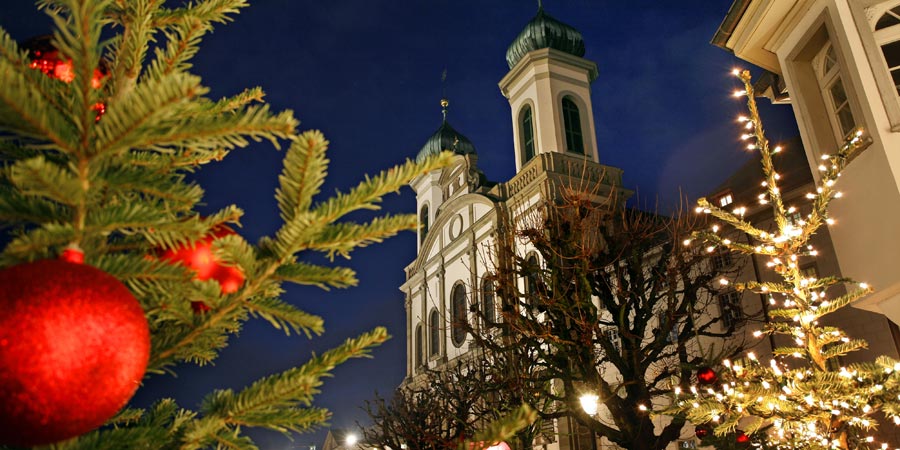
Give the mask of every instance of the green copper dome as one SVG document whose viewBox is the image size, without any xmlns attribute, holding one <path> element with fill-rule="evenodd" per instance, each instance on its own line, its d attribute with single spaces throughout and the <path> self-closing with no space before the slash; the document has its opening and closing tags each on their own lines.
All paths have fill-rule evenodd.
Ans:
<svg viewBox="0 0 900 450">
<path fill-rule="evenodd" d="M 537 15 L 529 22 L 512 43 L 507 50 L 506 59 L 510 68 L 514 67 L 524 55 L 531 51 L 546 48 L 552 48 L 581 58 L 585 53 L 584 41 L 580 32 L 574 28 L 557 20 L 544 12 L 543 8 L 539 8 Z"/>
<path fill-rule="evenodd" d="M 475 148 L 471 141 L 453 128 L 445 118 L 438 129 L 426 142 L 418 153 L 416 159 L 417 162 L 421 162 L 426 158 L 440 153 L 446 149 L 460 155 L 475 154 Z"/>
</svg>

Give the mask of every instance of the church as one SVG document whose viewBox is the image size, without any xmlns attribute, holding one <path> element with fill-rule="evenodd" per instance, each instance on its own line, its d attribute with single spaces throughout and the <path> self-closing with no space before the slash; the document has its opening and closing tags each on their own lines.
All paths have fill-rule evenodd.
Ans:
<svg viewBox="0 0 900 450">
<path fill-rule="evenodd" d="M 406 267 L 406 281 L 400 288 L 405 297 L 407 337 L 407 359 L 406 382 L 411 382 L 429 368 L 437 368 L 477 348 L 462 323 L 473 318 L 470 309 L 475 308 L 486 317 L 496 317 L 500 312 L 490 277 L 494 265 L 490 252 L 499 234 L 509 230 L 544 203 L 558 198 L 567 187 L 582 183 L 591 185 L 597 196 L 625 201 L 632 193 L 622 187 L 622 170 L 600 164 L 592 107 L 591 84 L 598 76 L 597 64 L 584 58 L 584 40 L 578 30 L 554 18 L 541 8 L 509 46 L 505 57 L 510 69 L 499 83 L 502 94 L 509 101 L 513 126 L 516 175 L 504 182 L 490 182 L 478 167 L 477 151 L 472 142 L 451 126 L 447 118 L 448 99 L 442 100 L 444 118 L 438 129 L 427 140 L 417 155 L 419 160 L 447 149 L 456 154 L 451 165 L 413 180 L 419 224 L 416 259 Z M 573 422 L 558 420 L 544 427 L 552 437 L 547 448 L 592 448 L 586 441 L 578 444 Z M 539 256 L 526 244 L 517 246 L 518 256 L 539 263 Z"/>
<path fill-rule="evenodd" d="M 451 165 L 413 180 L 419 224 L 416 259 L 405 268 L 406 280 L 400 288 L 405 298 L 407 363 L 405 383 L 411 383 L 428 369 L 438 368 L 478 348 L 462 323 L 478 326 L 471 312 L 474 308 L 485 317 L 497 317 L 500 308 L 491 279 L 494 262 L 490 254 L 499 236 L 512 230 L 542 205 L 560 198 L 564 190 L 579 183 L 591 185 L 599 197 L 624 202 L 633 194 L 622 186 L 622 170 L 601 164 L 592 109 L 591 84 L 597 77 L 597 64 L 584 58 L 585 43 L 579 31 L 540 10 L 511 43 L 505 56 L 510 70 L 499 82 L 500 91 L 510 104 L 516 173 L 509 181 L 490 182 L 478 167 L 478 153 L 473 143 L 450 125 L 447 116 L 449 101 L 443 99 L 444 120 L 418 152 L 419 159 L 450 149 L 455 155 Z M 889 287 L 885 297 L 875 297 L 835 318 L 871 343 L 872 354 L 900 355 L 900 334 L 884 301 L 895 293 L 891 281 L 895 270 L 882 277 L 895 253 L 878 251 L 879 257 L 865 263 L 881 265 L 875 277 Z M 747 50 L 765 36 L 752 34 L 754 20 L 763 22 L 781 10 L 781 0 L 737 0 L 712 42 L 768 69 L 776 64 Z M 848 259 L 848 232 L 860 229 L 853 216 L 850 225 L 832 235 L 823 231 L 816 246 L 825 250 L 814 270 L 820 276 L 835 275 L 861 261 Z M 542 444 L 545 450 L 615 448 L 603 439 L 585 443 L 572 419 L 557 419 L 545 429 L 554 437 Z M 750 162 L 711 194 L 711 200 L 724 205 L 752 197 L 759 163 Z M 740 316 L 756 314 L 765 309 L 757 295 L 725 293 L 715 314 Z M 801 151 L 790 167 L 799 174 L 790 191 L 800 195 L 815 183 L 815 171 L 809 171 Z M 790 101 L 784 80 L 774 73 L 764 78 L 761 90 L 777 101 Z M 753 258 L 745 262 L 744 278 L 771 279 Z M 861 214 L 873 221 L 870 202 L 894 200 L 888 195 L 863 202 L 864 211 L 838 211 L 837 216 Z M 515 247 L 517 257 L 540 264 L 539 255 L 525 242 Z M 678 448 L 697 448 L 692 431 L 686 428 Z M 757 209 L 749 214 L 765 222 L 767 212 Z M 880 219 L 892 224 L 898 208 Z M 803 148 L 813 147 L 809 135 L 803 133 Z M 851 173 L 851 189 L 864 180 Z M 771 351 L 776 343 L 770 341 L 761 352 Z M 839 128 L 841 115 L 835 114 L 835 127 Z M 802 109 L 797 116 L 804 132 Z M 804 92 L 800 84 L 794 96 Z M 845 3 L 840 0 L 814 3 Z M 782 22 L 772 19 L 772 26 Z M 895 238 L 888 245 L 898 245 Z"/>
</svg>

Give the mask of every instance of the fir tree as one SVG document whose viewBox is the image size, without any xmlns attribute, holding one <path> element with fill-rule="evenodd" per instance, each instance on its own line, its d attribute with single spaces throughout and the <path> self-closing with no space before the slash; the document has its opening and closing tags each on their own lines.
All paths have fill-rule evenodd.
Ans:
<svg viewBox="0 0 900 450">
<path fill-rule="evenodd" d="M 854 131 L 834 155 L 822 155 L 819 186 L 806 196 L 811 202 L 811 212 L 799 221 L 791 221 L 792 207 L 784 205 L 778 186 L 779 176 L 773 164 L 773 154 L 780 151 L 780 147 L 770 148 L 757 109 L 749 72 L 736 72 L 745 88 L 736 95 L 746 95 L 749 115 L 739 119 L 750 132 L 744 136 L 761 155 L 765 192 L 759 199 L 762 204 L 772 205 L 776 230 L 767 231 L 745 221 L 741 207 L 730 213 L 703 199 L 699 199 L 697 212 L 708 214 L 752 237 L 750 244 L 732 242 L 712 230 L 699 233 L 698 240 L 745 254 L 763 256 L 782 280 L 777 282 L 753 282 L 734 284 L 739 291 L 748 290 L 769 296 L 774 309 L 770 310 L 771 320 L 758 335 L 779 335 L 787 338 L 788 345 L 774 349 L 774 359 L 762 364 L 752 352 L 740 361 L 724 361 L 720 374 L 706 377 L 706 386 L 692 386 L 689 392 L 675 391 L 675 411 L 685 414 L 693 423 L 711 427 L 718 436 L 741 429 L 748 435 L 755 433 L 768 448 L 885 448 L 872 437 L 872 429 L 878 427 L 878 417 L 885 414 L 900 424 L 900 362 L 881 356 L 873 362 L 841 366 L 838 358 L 866 347 L 866 342 L 847 336 L 841 328 L 820 324 L 821 319 L 871 292 L 872 288 L 847 278 L 828 277 L 818 278 L 803 275 L 799 261 L 816 257 L 817 252 L 809 243 L 810 237 L 823 225 L 832 221 L 828 214 L 828 203 L 842 195 L 835 188 L 842 170 L 867 143 L 861 130 Z"/>
<path fill-rule="evenodd" d="M 244 0 L 201 0 L 168 7 L 156 0 L 45 0 L 38 3 L 56 23 L 51 41 L 64 61 L 70 61 L 72 79 L 50 77 L 32 67 L 29 54 L 0 28 L 0 217 L 7 236 L 0 258 L 0 267 L 57 256 L 66 248 L 81 248 L 87 263 L 115 276 L 127 286 L 142 305 L 151 328 L 151 350 L 148 377 L 171 372 L 184 363 L 208 364 L 250 317 L 261 317 L 286 333 L 320 334 L 323 321 L 280 299 L 285 282 L 332 288 L 352 287 L 358 282 L 352 269 L 304 263 L 298 256 L 308 251 L 347 257 L 350 252 L 416 226 L 415 215 L 383 215 L 361 224 L 344 219 L 356 210 L 377 210 L 382 196 L 400 189 L 413 178 L 447 163 L 447 154 L 418 163 L 409 162 L 366 179 L 351 190 L 326 199 L 317 198 L 327 172 L 327 142 L 320 132 L 295 133 L 297 122 L 290 111 L 274 112 L 263 102 L 263 92 L 257 87 L 220 100 L 210 100 L 199 76 L 188 71 L 203 36 L 247 5 Z M 243 430 L 257 426 L 283 432 L 308 430 L 328 419 L 328 411 L 310 405 L 325 375 L 348 358 L 361 357 L 388 338 L 385 328 L 377 328 L 311 359 L 301 366 L 262 379 L 239 391 L 221 390 L 210 393 L 197 411 L 179 407 L 170 399 L 162 399 L 147 410 L 125 409 L 98 430 L 59 444 L 54 448 L 256 448 Z M 195 210 L 204 190 L 186 175 L 252 141 L 289 142 L 276 196 L 283 223 L 275 234 L 252 244 L 235 234 L 214 240 L 214 256 L 244 274 L 244 284 L 227 294 L 214 280 L 200 281 L 185 267 L 155 257 L 163 251 L 191 245 L 225 223 L 239 224 L 242 212 L 234 205 L 203 217 Z M 105 66 L 109 72 L 97 83 L 92 81 L 96 68 Z M 203 305 L 201 314 L 192 310 L 192 303 Z"/>
</svg>

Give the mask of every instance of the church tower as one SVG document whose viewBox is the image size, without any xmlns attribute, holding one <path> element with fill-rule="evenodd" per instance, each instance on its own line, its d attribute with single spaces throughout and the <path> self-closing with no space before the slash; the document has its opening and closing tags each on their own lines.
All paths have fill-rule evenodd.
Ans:
<svg viewBox="0 0 900 450">
<path fill-rule="evenodd" d="M 511 71 L 498 83 L 502 93 L 508 100 L 511 107 L 515 148 L 516 172 L 520 170 L 537 155 L 545 153 L 559 153 L 583 157 L 590 161 L 599 162 L 591 100 L 590 85 L 598 76 L 596 63 L 583 58 L 586 49 L 581 33 L 574 28 L 555 19 L 539 7 L 537 14 L 525 27 L 508 48 L 506 58 Z"/>
</svg>

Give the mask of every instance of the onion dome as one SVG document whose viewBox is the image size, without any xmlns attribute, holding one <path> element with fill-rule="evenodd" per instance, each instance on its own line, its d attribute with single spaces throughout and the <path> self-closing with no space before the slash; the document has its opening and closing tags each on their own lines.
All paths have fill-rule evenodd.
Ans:
<svg viewBox="0 0 900 450">
<path fill-rule="evenodd" d="M 531 51 L 546 48 L 550 48 L 580 57 L 584 56 L 585 52 L 584 40 L 580 32 L 574 28 L 557 20 L 544 12 L 541 6 L 536 16 L 530 21 L 526 25 L 509 47 L 506 54 L 506 59 L 510 68 L 514 67 L 524 55 Z"/>
<path fill-rule="evenodd" d="M 471 141 L 452 127 L 446 119 L 447 107 L 449 103 L 446 99 L 442 99 L 441 104 L 443 108 L 443 120 L 441 125 L 437 130 L 425 143 L 417 155 L 416 161 L 420 162 L 431 156 L 436 155 L 445 150 L 451 151 L 456 154 L 462 155 L 475 154 L 475 148 Z"/>
</svg>

